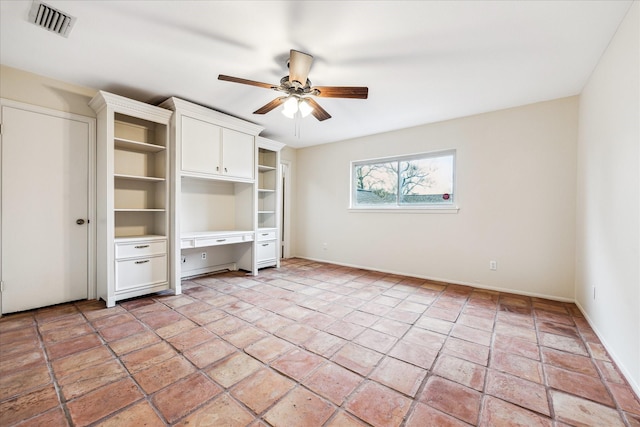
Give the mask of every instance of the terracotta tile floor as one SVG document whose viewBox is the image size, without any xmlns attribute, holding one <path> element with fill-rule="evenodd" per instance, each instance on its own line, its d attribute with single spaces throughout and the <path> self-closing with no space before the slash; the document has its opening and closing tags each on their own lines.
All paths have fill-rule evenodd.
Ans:
<svg viewBox="0 0 640 427">
<path fill-rule="evenodd" d="M 183 282 L 184 295 L 155 295 L 122 302 L 108 310 L 101 301 L 82 301 L 1 317 L 0 322 L 0 425 L 5 426 L 282 426 L 515 426 L 640 426 L 640 403 L 575 305 L 294 259 L 284 261 L 280 269 L 265 269 L 256 278 L 237 273 L 222 273 Z"/>
</svg>

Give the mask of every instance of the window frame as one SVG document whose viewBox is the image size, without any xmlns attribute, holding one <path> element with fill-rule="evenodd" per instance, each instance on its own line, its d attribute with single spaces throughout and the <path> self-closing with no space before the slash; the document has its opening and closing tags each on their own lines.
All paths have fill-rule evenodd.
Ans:
<svg viewBox="0 0 640 427">
<path fill-rule="evenodd" d="M 349 206 L 348 210 L 351 212 L 383 212 L 406 213 L 456 213 L 460 210 L 457 203 L 459 198 L 457 192 L 457 149 L 442 150 L 420 153 L 352 161 L 350 163 L 350 187 Z M 397 177 L 398 182 L 396 184 L 397 191 L 395 204 L 383 204 L 379 205 L 371 204 L 357 204 L 357 189 L 355 169 L 359 166 L 386 163 L 399 163 L 403 161 L 420 160 L 438 157 L 447 157 L 452 156 L 452 197 L 450 202 L 444 203 L 420 203 L 413 204 L 401 203 L 399 194 L 400 184 L 400 173 Z"/>
</svg>

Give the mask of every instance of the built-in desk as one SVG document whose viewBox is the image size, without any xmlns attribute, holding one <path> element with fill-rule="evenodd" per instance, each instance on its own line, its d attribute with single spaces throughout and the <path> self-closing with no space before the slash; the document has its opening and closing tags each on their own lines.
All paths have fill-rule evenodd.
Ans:
<svg viewBox="0 0 640 427">
<path fill-rule="evenodd" d="M 253 244 L 255 237 L 255 231 L 232 230 L 230 231 L 213 231 L 183 232 L 180 236 L 181 260 L 181 278 L 190 277 L 222 270 L 234 270 L 242 269 L 252 272 L 246 266 L 250 266 L 253 258 Z"/>
</svg>

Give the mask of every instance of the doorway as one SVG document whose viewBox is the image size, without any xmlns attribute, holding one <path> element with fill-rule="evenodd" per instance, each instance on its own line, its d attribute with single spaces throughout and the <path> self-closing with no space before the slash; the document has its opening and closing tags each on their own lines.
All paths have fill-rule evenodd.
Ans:
<svg viewBox="0 0 640 427">
<path fill-rule="evenodd" d="M 0 275 L 2 282 L 1 313 L 11 313 L 71 301 L 96 297 L 93 264 L 94 221 L 92 217 L 94 191 L 93 172 L 95 137 L 95 119 L 1 99 L 2 133 L 0 141 L 1 163 L 0 185 L 2 210 L 0 223 Z"/>
</svg>

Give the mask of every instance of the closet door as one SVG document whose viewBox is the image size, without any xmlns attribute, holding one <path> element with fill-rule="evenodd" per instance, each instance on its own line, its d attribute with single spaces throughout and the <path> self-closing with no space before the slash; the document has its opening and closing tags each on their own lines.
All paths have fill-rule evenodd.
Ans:
<svg viewBox="0 0 640 427">
<path fill-rule="evenodd" d="M 2 208 L 1 219 L 1 273 L 4 289 L 2 293 L 2 313 L 10 313 L 75 300 L 86 299 L 88 295 L 89 223 L 89 146 L 95 128 L 89 118 L 83 121 L 64 114 L 37 108 L 32 111 L 26 108 L 3 105 L 2 110 L 1 171 Z"/>
</svg>

